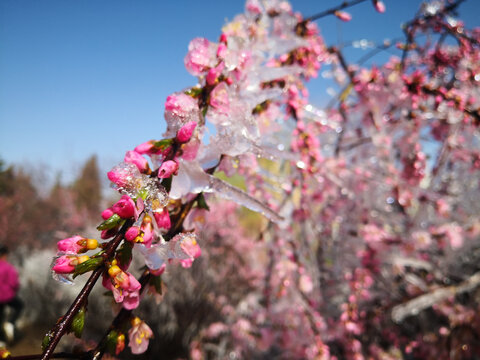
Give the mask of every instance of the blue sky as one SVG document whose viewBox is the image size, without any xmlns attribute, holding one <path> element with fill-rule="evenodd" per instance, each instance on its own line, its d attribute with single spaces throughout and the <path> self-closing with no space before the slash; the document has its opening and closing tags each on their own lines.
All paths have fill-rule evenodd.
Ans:
<svg viewBox="0 0 480 360">
<path fill-rule="evenodd" d="M 216 41 L 225 22 L 244 10 L 244 1 L 200 1 L 186 0 L 168 1 L 146 0 L 1 0 L 0 5 L 0 157 L 8 164 L 19 164 L 36 168 L 41 166 L 53 173 L 61 171 L 63 180 L 69 181 L 77 174 L 79 166 L 92 154 L 98 154 L 101 168 L 104 173 L 123 159 L 124 153 L 138 144 L 154 138 L 160 138 L 164 130 L 163 111 L 164 101 L 169 94 L 195 84 L 196 79 L 188 74 L 182 65 L 189 41 L 195 37 L 204 37 Z M 375 12 L 369 1 L 349 9 L 354 19 L 349 23 L 343 23 L 332 17 L 317 21 L 328 45 L 366 38 L 381 42 L 385 39 L 401 36 L 400 23 L 413 17 L 420 4 L 417 0 L 385 0 L 387 12 L 382 15 Z M 291 0 L 293 8 L 308 16 L 342 2 L 331 0 Z M 460 8 L 460 14 L 469 27 L 480 25 L 478 19 L 480 4 L 479 0 L 470 0 Z M 313 104 L 320 104 L 326 97 L 325 83 L 316 79 L 310 86 Z M 362 52 L 351 50 L 346 54 L 352 60 L 361 56 Z M 379 63 L 385 60 L 385 55 L 372 60 Z"/>
</svg>

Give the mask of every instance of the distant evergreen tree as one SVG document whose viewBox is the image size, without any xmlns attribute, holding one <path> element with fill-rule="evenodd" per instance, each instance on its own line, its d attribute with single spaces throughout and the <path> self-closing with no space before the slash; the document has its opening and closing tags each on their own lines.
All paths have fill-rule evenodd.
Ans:
<svg viewBox="0 0 480 360">
<path fill-rule="evenodd" d="M 101 195 L 101 184 L 96 155 L 92 155 L 85 163 L 79 176 L 75 181 L 72 188 L 75 198 L 75 203 L 78 210 L 86 210 L 90 218 L 97 217 L 100 209 Z"/>
</svg>

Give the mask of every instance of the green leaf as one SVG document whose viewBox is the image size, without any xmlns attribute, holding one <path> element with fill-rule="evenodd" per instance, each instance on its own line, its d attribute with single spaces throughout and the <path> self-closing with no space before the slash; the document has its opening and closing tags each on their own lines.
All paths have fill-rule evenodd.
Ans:
<svg viewBox="0 0 480 360">
<path fill-rule="evenodd" d="M 118 339 L 119 333 L 115 330 L 111 330 L 108 334 L 106 340 L 106 347 L 108 352 L 113 355 L 114 353 L 115 355 L 115 351 Z"/>
<path fill-rule="evenodd" d="M 158 294 L 162 295 L 162 281 L 161 276 L 151 276 L 149 283 L 151 285 L 155 288 L 155 290 Z"/>
<path fill-rule="evenodd" d="M 42 341 L 42 351 L 45 351 L 48 346 L 50 343 L 52 339 L 53 335 L 52 331 L 49 331 L 45 336 Z"/>
<path fill-rule="evenodd" d="M 194 97 L 199 97 L 203 90 L 201 87 L 194 87 L 185 91 L 185 94 Z"/>
<path fill-rule="evenodd" d="M 97 230 L 106 230 L 115 228 L 116 226 L 120 224 L 120 223 L 123 219 L 117 214 L 113 214 L 110 218 L 102 222 L 97 228 Z"/>
<path fill-rule="evenodd" d="M 77 277 L 77 276 L 96 269 L 103 261 L 103 257 L 94 257 L 82 263 L 75 266 L 75 269 L 73 274 L 73 278 Z"/>
<path fill-rule="evenodd" d="M 82 307 L 77 313 L 74 317 L 72 322 L 71 329 L 71 330 L 77 338 L 81 338 L 81 336 L 83 331 L 85 319 L 85 308 Z"/>
<path fill-rule="evenodd" d="M 197 199 L 197 203 L 198 207 L 202 209 L 206 209 L 208 212 L 210 209 L 207 203 L 203 193 L 200 193 Z"/>
<path fill-rule="evenodd" d="M 162 150 L 172 145 L 173 143 L 173 139 L 171 138 L 169 139 L 165 139 L 158 141 L 156 141 L 153 143 L 154 147 L 160 150 Z"/>
<path fill-rule="evenodd" d="M 118 260 L 121 266 L 122 265 L 128 265 L 130 262 L 132 258 L 132 251 L 133 245 L 129 242 L 124 242 L 120 249 L 119 249 L 117 253 L 118 255 Z"/>
<path fill-rule="evenodd" d="M 144 202 L 147 197 L 149 193 L 147 189 L 145 188 L 141 188 L 143 189 L 140 189 L 138 193 L 139 197 L 141 197 Z"/>
<path fill-rule="evenodd" d="M 205 106 L 202 110 L 202 115 L 204 119 L 206 115 L 208 110 L 208 106 Z"/>
</svg>

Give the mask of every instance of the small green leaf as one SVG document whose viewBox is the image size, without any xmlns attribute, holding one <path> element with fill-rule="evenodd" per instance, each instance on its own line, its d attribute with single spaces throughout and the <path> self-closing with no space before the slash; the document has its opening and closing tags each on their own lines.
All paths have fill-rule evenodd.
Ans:
<svg viewBox="0 0 480 360">
<path fill-rule="evenodd" d="M 172 145 L 173 143 L 173 139 L 171 138 L 169 139 L 164 139 L 159 141 L 155 141 L 153 144 L 156 149 L 163 150 L 168 147 Z"/>
<path fill-rule="evenodd" d="M 206 209 L 208 212 L 210 209 L 207 203 L 203 193 L 200 193 L 197 199 L 197 203 L 198 207 L 202 209 Z"/>
<path fill-rule="evenodd" d="M 156 292 L 161 295 L 162 295 L 162 281 L 161 276 L 151 276 L 149 283 L 150 285 L 154 287 Z"/>
<path fill-rule="evenodd" d="M 49 345 L 51 341 L 53 336 L 52 331 L 49 331 L 45 336 L 42 341 L 42 351 L 45 351 L 48 346 Z"/>
<path fill-rule="evenodd" d="M 111 330 L 108 334 L 106 340 L 106 345 L 107 351 L 111 354 L 115 354 L 115 351 L 118 339 L 118 332 L 115 330 Z"/>
<path fill-rule="evenodd" d="M 194 87 L 185 91 L 185 94 L 194 97 L 199 97 L 203 90 L 201 87 Z"/>
<path fill-rule="evenodd" d="M 208 106 L 205 106 L 202 110 L 202 115 L 204 119 L 206 115 L 208 110 Z"/>
<path fill-rule="evenodd" d="M 75 269 L 73 274 L 73 278 L 77 277 L 77 276 L 96 269 L 103 261 L 103 257 L 94 257 L 82 263 L 75 266 Z"/>
<path fill-rule="evenodd" d="M 132 251 L 133 245 L 129 242 L 124 242 L 120 249 L 118 250 L 117 255 L 118 260 L 121 266 L 122 265 L 128 265 L 130 262 L 132 258 Z"/>
<path fill-rule="evenodd" d="M 122 220 L 122 218 L 117 214 L 113 214 L 110 218 L 102 222 L 97 228 L 97 230 L 106 230 L 115 228 L 118 224 L 119 225 Z"/>
<path fill-rule="evenodd" d="M 85 308 L 81 308 L 74 317 L 72 322 L 71 329 L 71 330 L 77 338 L 81 338 L 82 333 L 83 331 L 85 319 Z"/>
<path fill-rule="evenodd" d="M 145 201 L 145 200 L 147 197 L 149 193 L 147 189 L 145 188 L 143 188 L 139 190 L 138 194 L 140 198 Z"/>
</svg>

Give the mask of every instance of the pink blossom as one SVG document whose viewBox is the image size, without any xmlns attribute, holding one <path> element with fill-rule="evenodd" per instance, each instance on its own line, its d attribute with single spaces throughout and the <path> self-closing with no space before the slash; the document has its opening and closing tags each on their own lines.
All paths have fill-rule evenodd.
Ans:
<svg viewBox="0 0 480 360">
<path fill-rule="evenodd" d="M 156 223 L 159 228 L 168 230 L 171 226 L 171 221 L 168 210 L 165 208 L 161 210 L 161 211 L 153 213 Z"/>
<path fill-rule="evenodd" d="M 216 60 L 216 48 L 214 44 L 210 43 L 207 39 L 203 38 L 194 38 L 190 43 L 188 49 L 189 50 L 184 60 L 185 67 L 192 75 L 196 76 L 200 75 L 209 68 L 213 66 Z"/>
<path fill-rule="evenodd" d="M 128 332 L 129 339 L 129 343 L 128 345 L 131 349 L 132 354 L 139 354 L 143 353 L 148 349 L 149 339 L 153 337 L 153 332 L 145 322 L 136 317 L 132 321 L 132 326 Z"/>
<path fill-rule="evenodd" d="M 342 11 L 336 10 L 338 11 L 335 11 L 334 15 L 341 20 L 345 22 L 351 21 L 352 17 L 348 12 Z"/>
<path fill-rule="evenodd" d="M 140 172 L 146 172 L 149 168 L 148 161 L 139 153 L 135 151 L 127 151 L 126 156 L 125 154 L 124 160 L 126 163 L 130 163 L 136 165 Z"/>
<path fill-rule="evenodd" d="M 133 217 L 135 214 L 135 204 L 133 200 L 127 195 L 123 195 L 119 201 L 115 204 L 112 207 L 113 212 L 120 216 L 121 218 L 125 219 Z"/>
<path fill-rule="evenodd" d="M 172 160 L 168 160 L 164 162 L 163 162 L 159 169 L 158 173 L 158 177 L 161 178 L 168 178 L 177 173 L 178 169 L 178 163 Z"/>
<path fill-rule="evenodd" d="M 229 112 L 230 106 L 228 91 L 228 88 L 225 82 L 221 82 L 213 89 L 210 95 L 210 105 L 218 111 L 226 114 Z"/>
<path fill-rule="evenodd" d="M 150 247 L 154 237 L 154 231 L 151 217 L 149 215 L 145 215 L 140 228 L 143 234 L 142 235 L 142 243 L 148 248 Z"/>
<path fill-rule="evenodd" d="M 140 234 L 140 228 L 137 226 L 132 226 L 126 231 L 125 235 L 125 239 L 128 241 L 133 242 Z"/>
<path fill-rule="evenodd" d="M 130 310 L 135 309 L 139 303 L 139 292 L 141 285 L 134 276 L 123 271 L 115 265 L 109 269 L 109 276 L 104 276 L 102 283 L 105 288 L 112 291 L 115 301 L 122 304 L 125 309 Z M 111 271 L 113 267 L 116 271 Z"/>
<path fill-rule="evenodd" d="M 194 121 L 190 121 L 192 122 L 189 122 L 183 126 L 178 130 L 176 138 L 179 143 L 185 143 L 189 141 L 197 125 L 198 124 Z"/>
</svg>

